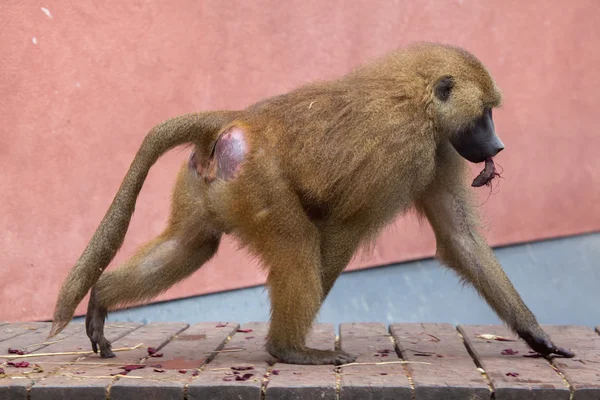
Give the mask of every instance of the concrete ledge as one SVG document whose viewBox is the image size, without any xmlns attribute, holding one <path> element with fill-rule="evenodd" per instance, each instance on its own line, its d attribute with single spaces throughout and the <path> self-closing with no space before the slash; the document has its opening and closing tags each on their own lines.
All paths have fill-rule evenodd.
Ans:
<svg viewBox="0 0 600 400">
<path fill-rule="evenodd" d="M 316 324 L 310 336 L 308 345 L 322 349 L 340 348 L 358 356 L 357 362 L 340 367 L 292 365 L 278 362 L 263 350 L 268 324 L 257 322 L 240 325 L 234 322 L 205 322 L 192 325 L 183 322 L 142 324 L 125 322 L 108 324 L 105 331 L 117 354 L 116 358 L 104 359 L 92 353 L 82 323 L 73 323 L 51 342 L 44 341 L 50 327 L 48 323 L 0 323 L 0 399 L 212 399 L 337 399 L 492 399 L 496 398 L 529 399 L 535 396 L 546 399 L 600 399 L 600 336 L 590 328 L 579 326 L 545 326 L 546 331 L 562 346 L 574 350 L 577 356 L 573 359 L 536 357 L 525 344 L 500 325 L 454 325 L 431 323 L 403 323 L 388 325 L 380 323 L 345 323 L 340 326 L 337 341 L 333 324 Z"/>
</svg>

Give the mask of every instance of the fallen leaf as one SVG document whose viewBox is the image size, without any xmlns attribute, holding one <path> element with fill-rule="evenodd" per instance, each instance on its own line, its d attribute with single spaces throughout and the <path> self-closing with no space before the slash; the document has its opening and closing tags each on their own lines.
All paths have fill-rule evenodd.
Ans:
<svg viewBox="0 0 600 400">
<path fill-rule="evenodd" d="M 254 331 L 251 329 L 238 329 L 237 332 L 242 333 L 249 333 Z"/>
<path fill-rule="evenodd" d="M 271 374 L 272 373 L 274 375 L 279 375 L 279 370 L 272 370 Z"/>
<path fill-rule="evenodd" d="M 185 369 L 180 369 L 178 372 L 182 374 L 186 374 L 188 371 Z"/>
<path fill-rule="evenodd" d="M 199 375 L 199 371 L 197 370 L 193 372 L 192 375 L 193 376 L 198 376 Z"/>
<path fill-rule="evenodd" d="M 165 370 L 161 368 L 154 368 L 154 371 L 160 373 L 166 372 L 165 371 Z"/>
<path fill-rule="evenodd" d="M 475 336 L 477 337 L 475 338 L 480 338 L 486 340 L 495 340 L 500 341 L 515 342 L 516 340 L 509 338 L 497 335 L 491 334 L 480 334 Z"/>
<path fill-rule="evenodd" d="M 502 350 L 501 353 L 503 355 L 515 355 L 519 353 L 519 351 L 509 348 Z"/>
<path fill-rule="evenodd" d="M 29 367 L 29 362 L 25 361 L 18 362 L 14 362 L 10 361 L 12 362 L 7 362 L 7 364 L 16 368 L 25 368 Z"/>
<path fill-rule="evenodd" d="M 388 375 L 388 373 L 382 372 L 381 371 L 380 375 Z"/>
<path fill-rule="evenodd" d="M 152 357 L 162 357 L 163 355 L 163 353 L 158 353 L 158 351 L 156 348 L 152 347 L 148 347 L 147 350 L 147 351 L 151 358 Z"/>
<path fill-rule="evenodd" d="M 128 372 L 139 369 L 145 368 L 145 365 L 137 365 L 134 364 L 130 365 L 126 365 L 118 368 L 123 369 L 127 372 Z"/>
<path fill-rule="evenodd" d="M 251 373 L 248 373 L 243 375 L 242 376 L 238 375 L 235 376 L 235 380 L 238 381 L 245 381 L 255 375 Z"/>
<path fill-rule="evenodd" d="M 9 355 L 10 354 L 15 354 L 22 355 L 26 354 L 26 352 L 20 349 L 10 348 L 8 350 Z"/>
<path fill-rule="evenodd" d="M 519 373 L 513 372 L 509 372 L 504 375 L 508 376 L 515 377 L 519 376 Z"/>
</svg>

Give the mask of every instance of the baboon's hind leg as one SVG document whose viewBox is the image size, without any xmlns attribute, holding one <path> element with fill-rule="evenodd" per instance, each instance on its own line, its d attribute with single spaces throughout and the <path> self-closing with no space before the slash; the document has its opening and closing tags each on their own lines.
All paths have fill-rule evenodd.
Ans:
<svg viewBox="0 0 600 400">
<path fill-rule="evenodd" d="M 355 233 L 359 230 L 359 226 L 343 226 L 339 227 L 325 227 L 321 229 L 321 253 L 322 275 L 323 301 L 326 299 L 335 282 L 351 260 L 360 244 L 360 234 Z"/>
<path fill-rule="evenodd" d="M 162 234 L 143 246 L 128 260 L 115 270 L 103 274 L 91 291 L 86 318 L 86 330 L 95 353 L 100 349 L 100 357 L 114 357 L 110 342 L 104 337 L 104 325 L 108 310 L 117 306 L 148 301 L 198 269 L 216 253 L 220 240 L 221 234 L 206 214 L 201 199 L 200 181 L 195 179 L 185 166 L 181 171 L 174 189 L 171 216 L 167 227 Z"/>
</svg>

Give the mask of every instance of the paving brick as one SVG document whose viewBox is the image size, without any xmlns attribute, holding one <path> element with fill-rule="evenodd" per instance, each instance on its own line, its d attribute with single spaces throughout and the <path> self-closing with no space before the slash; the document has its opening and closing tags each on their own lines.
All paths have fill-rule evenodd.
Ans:
<svg viewBox="0 0 600 400">
<path fill-rule="evenodd" d="M 249 332 L 237 332 L 222 350 L 188 386 L 187 396 L 189 400 L 234 399 L 238 400 L 255 399 L 260 399 L 262 383 L 268 367 L 274 360 L 264 349 L 265 340 L 268 329 L 268 323 L 251 323 L 241 326 L 242 330 L 253 330 Z M 236 380 L 232 367 L 252 367 L 252 369 L 239 371 L 239 376 L 246 374 L 253 374 L 245 381 Z M 225 352 L 229 349 L 234 352 Z"/>
<path fill-rule="evenodd" d="M 530 348 L 503 326 L 461 325 L 459 329 L 472 353 L 484 370 L 491 381 L 495 391 L 496 399 L 511 399 L 515 400 L 539 398 L 546 400 L 570 400 L 570 390 L 559 374 L 555 372 L 549 363 L 543 358 L 522 357 L 529 354 Z M 491 334 L 516 340 L 512 342 L 476 338 L 477 334 Z M 509 349 L 519 352 L 514 355 L 503 355 L 502 351 Z M 510 376 L 517 373 L 517 376 Z"/>
<path fill-rule="evenodd" d="M 50 330 L 50 323 L 19 323 L 19 328 L 15 329 L 14 324 L 11 329 L 13 333 L 18 331 L 18 335 L 13 335 L 0 343 L 0 348 L 4 354 L 8 353 L 9 348 L 19 349 L 31 353 L 38 353 L 46 350 L 54 342 L 58 342 L 66 339 L 83 331 L 84 327 L 82 323 L 73 323 L 68 325 L 61 333 L 50 339 L 47 338 Z M 0 399 L 27 399 L 27 389 L 34 383 L 34 378 L 40 378 L 42 373 L 33 372 L 33 368 L 16 368 L 4 365 L 3 368 L 6 374 L 6 378 L 0 380 Z M 0 358 L 0 362 L 5 363 L 14 359 Z M 27 361 L 33 363 L 29 358 L 24 358 L 20 361 Z"/>
<path fill-rule="evenodd" d="M 391 324 L 390 329 L 405 361 L 428 362 L 428 365 L 420 364 L 408 364 L 407 367 L 415 387 L 416 398 L 422 400 L 434 400 L 438 399 L 453 400 L 460 400 L 464 399 L 475 400 L 491 399 L 491 391 L 465 347 L 462 340 L 454 327 L 450 324 L 422 323 Z"/>
<path fill-rule="evenodd" d="M 162 357 L 156 358 L 151 357 L 144 360 L 145 368 L 130 372 L 127 376 L 132 377 L 139 377 L 144 379 L 120 379 L 114 383 L 111 389 L 111 400 L 124 400 L 183 399 L 186 385 L 194 378 L 193 374 L 201 368 L 207 361 L 215 356 L 217 351 L 221 349 L 229 336 L 235 333 L 239 326 L 237 323 L 208 323 L 204 322 L 193 325 L 178 334 L 160 350 Z"/>
<path fill-rule="evenodd" d="M 575 352 L 576 356 L 573 358 L 565 358 L 557 357 L 553 358 L 553 363 L 565 377 L 572 387 L 574 391 L 574 398 L 578 400 L 595 400 L 600 399 L 600 337 L 594 331 L 587 327 L 583 326 L 544 326 L 544 328 L 556 344 L 562 347 L 568 348 Z"/>
<path fill-rule="evenodd" d="M 344 400 L 349 399 L 353 400 L 368 399 L 386 399 L 407 400 L 411 399 L 411 388 L 403 364 L 384 364 L 380 365 L 359 365 L 343 367 L 341 371 L 340 399 Z M 358 356 L 356 362 L 365 363 L 401 361 L 395 352 L 394 345 L 388 332 L 386 325 L 377 323 L 349 323 L 340 325 L 340 334 L 341 346 L 343 350 Z"/>
<path fill-rule="evenodd" d="M 273 365 L 266 389 L 266 398 L 280 400 L 329 399 L 336 399 L 336 375 L 334 365 L 297 365 L 277 363 Z M 335 334 L 333 324 L 316 324 L 307 339 L 307 346 L 322 350 L 335 350 Z"/>
<path fill-rule="evenodd" d="M 6 341 L 6 340 L 32 331 L 43 330 L 45 327 L 49 333 L 50 323 L 32 322 L 18 322 L 9 324 L 4 322 L 0 327 L 0 342 Z M 4 343 L 0 343 L 0 348 L 4 347 Z M 2 350 L 0 353 L 4 353 Z"/>
<path fill-rule="evenodd" d="M 116 358 L 104 359 L 97 354 L 90 354 L 86 356 L 66 356 L 44 357 L 40 363 L 46 368 L 44 364 L 49 359 L 67 364 L 58 369 L 54 369 L 43 378 L 37 381 L 30 391 L 30 400 L 42 399 L 47 400 L 74 398 L 80 399 L 105 398 L 108 389 L 115 378 L 111 375 L 123 372 L 120 367 L 124 365 L 138 362 L 147 355 L 147 346 L 160 347 L 177 333 L 188 325 L 182 323 L 170 324 L 152 324 L 144 325 L 137 323 L 114 323 L 107 325 L 105 331 L 107 339 L 112 342 L 114 348 L 127 348 L 143 343 L 141 347 L 134 350 L 116 352 Z M 84 333 L 75 337 L 68 342 L 62 342 L 56 345 L 53 351 L 64 351 L 75 348 L 82 348 L 86 349 L 90 346 L 88 338 Z"/>
</svg>

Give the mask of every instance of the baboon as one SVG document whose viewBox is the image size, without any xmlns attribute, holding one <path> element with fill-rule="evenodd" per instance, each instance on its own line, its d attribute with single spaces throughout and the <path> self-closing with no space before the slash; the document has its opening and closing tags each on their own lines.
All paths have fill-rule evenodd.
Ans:
<svg viewBox="0 0 600 400">
<path fill-rule="evenodd" d="M 108 211 L 79 260 L 62 285 L 55 310 L 51 337 L 61 331 L 70 321 L 77 306 L 91 287 L 85 326 L 94 351 L 105 357 L 115 356 L 103 332 L 107 311 L 117 306 L 149 300 L 194 272 L 216 253 L 222 234 L 231 234 L 252 253 L 259 256 L 266 271 L 271 305 L 271 318 L 266 347 L 269 353 L 282 362 L 302 364 L 341 364 L 354 361 L 356 357 L 340 350 L 324 351 L 307 347 L 304 341 L 320 307 L 339 275 L 362 245 L 372 241 L 387 223 L 412 208 L 429 221 L 435 233 L 438 259 L 475 287 L 501 319 L 537 352 L 572 357 L 574 353 L 554 345 L 512 285 L 484 238 L 478 232 L 478 218 L 467 180 L 469 163 L 487 163 L 484 170 L 471 185 L 484 186 L 495 176 L 493 157 L 504 148 L 494 129 L 492 110 L 501 105 L 501 93 L 485 67 L 474 55 L 459 47 L 421 42 L 389 54 L 332 81 L 309 84 L 288 93 L 263 100 L 243 110 L 215 111 L 184 115 L 163 122 L 148 132 Z M 148 243 L 118 269 L 101 275 L 122 245 L 138 195 L 151 166 L 170 148 L 189 143 L 195 146 L 190 158 L 180 169 L 174 189 L 170 217 L 165 231 Z"/>
</svg>

